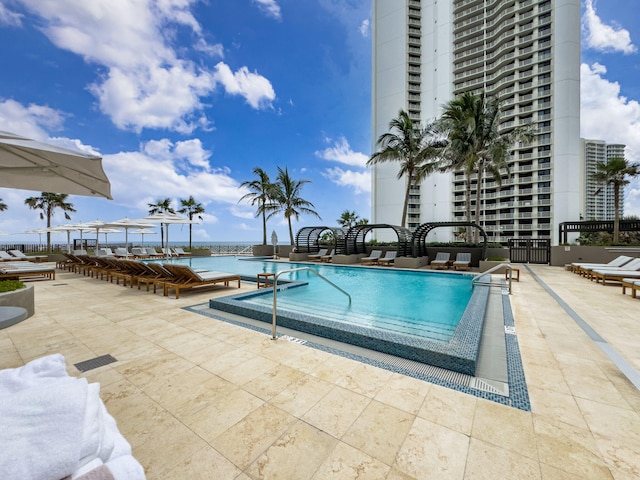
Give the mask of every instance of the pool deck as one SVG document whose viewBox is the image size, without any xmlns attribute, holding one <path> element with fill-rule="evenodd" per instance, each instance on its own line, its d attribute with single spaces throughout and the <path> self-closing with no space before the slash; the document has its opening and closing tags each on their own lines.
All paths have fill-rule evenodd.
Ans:
<svg viewBox="0 0 640 480">
<path fill-rule="evenodd" d="M 0 330 L 0 368 L 13 368 L 46 354 L 63 353 L 70 373 L 101 384 L 101 397 L 151 479 L 375 479 L 402 480 L 427 478 L 446 479 L 630 479 L 640 477 L 640 392 L 583 328 L 582 320 L 635 371 L 640 371 L 640 299 L 622 296 L 620 286 L 596 284 L 555 266 L 521 266 L 520 282 L 514 282 L 511 300 L 532 410 L 519 410 L 288 341 L 272 341 L 269 336 L 181 309 L 215 297 L 238 293 L 238 289 L 221 287 L 199 293 L 189 292 L 177 300 L 59 270 L 56 280 L 34 282 L 37 314 L 19 324 Z M 73 364 L 109 353 L 118 361 L 81 374 Z M 543 282 L 575 313 L 572 317 L 530 272 Z M 254 290 L 256 285 L 244 281 L 241 291 Z"/>
</svg>

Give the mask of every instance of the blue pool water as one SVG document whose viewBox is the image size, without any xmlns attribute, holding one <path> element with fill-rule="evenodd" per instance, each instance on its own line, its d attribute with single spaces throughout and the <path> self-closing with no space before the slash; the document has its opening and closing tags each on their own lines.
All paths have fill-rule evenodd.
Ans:
<svg viewBox="0 0 640 480">
<path fill-rule="evenodd" d="M 172 261 L 188 264 L 192 267 L 240 274 L 245 278 L 255 280 L 257 273 L 269 272 L 273 273 L 293 268 L 310 267 L 350 294 L 352 298 L 351 306 L 345 295 L 307 271 L 282 274 L 279 281 L 305 282 L 309 284 L 278 292 L 278 314 L 285 312 L 317 317 L 366 328 L 415 336 L 437 341 L 449 341 L 459 323 L 472 295 L 472 275 L 402 270 L 383 268 L 376 269 L 318 264 L 280 262 L 230 257 L 200 257 Z M 272 289 L 264 289 L 242 298 L 242 303 L 265 308 L 271 308 L 273 301 Z"/>
</svg>

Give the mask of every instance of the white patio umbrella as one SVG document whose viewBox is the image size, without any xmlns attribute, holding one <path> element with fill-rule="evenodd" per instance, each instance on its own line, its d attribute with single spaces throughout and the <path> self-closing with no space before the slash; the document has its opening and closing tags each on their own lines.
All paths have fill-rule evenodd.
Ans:
<svg viewBox="0 0 640 480">
<path fill-rule="evenodd" d="M 130 232 L 133 234 L 140 234 L 141 236 L 141 247 L 145 248 L 144 247 L 144 235 L 154 234 L 158 233 L 153 230 L 149 228 L 142 228 L 138 229 L 135 229 Z"/>
<path fill-rule="evenodd" d="M 44 229 L 45 231 L 56 232 L 66 232 L 67 236 L 67 253 L 71 253 L 71 242 L 70 240 L 71 232 L 79 231 L 83 228 L 77 224 L 64 224 L 62 225 L 54 226 L 49 229 Z"/>
<path fill-rule="evenodd" d="M 12 188 L 100 197 L 111 198 L 109 181 L 102 167 L 102 161 L 101 157 L 40 142 L 7 132 L 0 131 L 0 186 Z"/>
<path fill-rule="evenodd" d="M 150 221 L 129 219 L 130 218 L 126 217 L 125 218 L 118 220 L 110 222 L 106 222 L 103 227 L 112 228 L 121 228 L 125 230 L 125 247 L 128 255 L 128 233 L 130 229 L 145 228 L 151 227 L 155 226 Z"/>
<path fill-rule="evenodd" d="M 105 227 L 105 223 L 101 220 L 97 219 L 95 220 L 78 224 L 82 227 L 82 231 L 86 232 L 89 231 L 96 231 L 96 245 L 95 250 L 97 253 L 99 246 L 99 234 Z"/>
<path fill-rule="evenodd" d="M 178 214 L 167 212 L 161 212 L 159 213 L 153 214 L 143 218 L 142 220 L 164 224 L 165 226 L 165 233 L 167 250 L 165 251 L 169 252 L 169 241 L 168 228 L 169 224 L 194 224 L 199 222 L 191 220 L 187 217 Z M 169 254 L 167 253 L 167 257 Z"/>
</svg>

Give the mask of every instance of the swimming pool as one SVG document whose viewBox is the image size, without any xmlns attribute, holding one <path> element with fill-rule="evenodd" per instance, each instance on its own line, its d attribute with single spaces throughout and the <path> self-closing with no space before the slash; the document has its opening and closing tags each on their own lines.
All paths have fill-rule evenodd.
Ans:
<svg viewBox="0 0 640 480">
<path fill-rule="evenodd" d="M 351 294 L 353 301 L 350 307 L 345 296 L 308 272 L 298 272 L 280 275 L 279 283 L 287 282 L 286 288 L 278 293 L 278 325 L 414 360 L 473 375 L 475 367 L 489 288 L 471 288 L 472 275 L 460 273 L 445 273 L 378 268 L 367 268 L 249 259 L 234 257 L 197 257 L 199 258 L 173 260 L 193 267 L 238 273 L 246 280 L 255 281 L 257 273 L 274 272 L 307 266 L 312 268 Z M 210 300 L 209 307 L 271 323 L 272 317 L 272 288 Z"/>
</svg>

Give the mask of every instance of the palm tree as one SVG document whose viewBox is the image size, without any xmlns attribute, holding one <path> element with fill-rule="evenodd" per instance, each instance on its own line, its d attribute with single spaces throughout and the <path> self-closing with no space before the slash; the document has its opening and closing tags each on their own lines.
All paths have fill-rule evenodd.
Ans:
<svg viewBox="0 0 640 480">
<path fill-rule="evenodd" d="M 314 210 L 314 205 L 301 197 L 301 191 L 303 186 L 310 181 L 306 180 L 294 180 L 290 175 L 287 168 L 283 169 L 279 166 L 277 180 L 275 184 L 275 195 L 276 207 L 269 217 L 277 213 L 283 213 L 288 222 L 290 239 L 291 245 L 294 245 L 294 239 L 291 220 L 293 216 L 298 221 L 300 214 L 310 214 L 320 218 L 319 214 Z"/>
<path fill-rule="evenodd" d="M 175 213 L 175 210 L 171 206 L 171 198 L 159 199 L 156 203 L 148 203 L 149 210 L 149 214 L 152 215 L 166 212 L 171 213 Z M 163 223 L 161 223 L 161 247 L 164 248 L 164 232 Z"/>
<path fill-rule="evenodd" d="M 631 182 L 627 177 L 635 177 L 640 175 L 640 164 L 630 164 L 623 158 L 611 158 L 607 163 L 599 162 L 596 165 L 596 171 L 590 176 L 593 180 L 613 186 L 614 192 L 614 219 L 613 244 L 619 243 L 619 228 L 620 196 L 621 190 Z"/>
<path fill-rule="evenodd" d="M 366 166 L 371 166 L 379 163 L 390 162 L 399 162 L 398 181 L 406 176 L 406 188 L 401 221 L 401 226 L 405 227 L 411 186 L 418 186 L 424 178 L 435 170 L 436 162 L 431 160 L 437 159 L 439 141 L 436 137 L 436 132 L 431 124 L 422 129 L 419 125 L 414 124 L 407 112 L 400 110 L 397 118 L 392 119 L 389 124 L 390 132 L 382 134 L 378 139 L 376 145 L 379 150 L 371 155 Z"/>
<path fill-rule="evenodd" d="M 191 196 L 186 200 L 180 198 L 180 203 L 183 208 L 177 211 L 182 214 L 186 214 L 188 216 L 189 220 L 193 220 L 193 216 L 197 216 L 202 222 L 203 218 L 200 214 L 205 213 L 205 208 L 199 203 L 195 200 L 193 196 Z M 189 249 L 192 250 L 192 225 L 190 222 L 189 227 Z"/>
<path fill-rule="evenodd" d="M 500 186 L 503 171 L 509 172 L 508 164 L 512 148 L 519 142 L 527 143 L 533 139 L 533 132 L 531 126 L 519 126 L 504 134 L 500 130 L 500 119 L 501 109 L 498 101 L 494 99 L 486 99 L 484 93 L 476 94 L 466 92 L 446 104 L 437 126 L 447 137 L 447 146 L 443 149 L 441 157 L 444 162 L 443 170 L 463 170 L 465 174 L 465 200 L 467 221 L 472 221 L 471 206 L 472 174 L 477 174 L 474 218 L 479 221 L 482 193 L 481 184 L 484 173 L 489 173 Z M 478 230 L 467 229 L 467 239 L 469 243 L 478 241 Z"/>
<path fill-rule="evenodd" d="M 349 229 L 356 225 L 359 219 L 359 217 L 355 211 L 344 210 L 341 214 L 340 218 L 336 220 L 338 224 L 347 229 Z"/>
<path fill-rule="evenodd" d="M 258 205 L 256 212 L 256 217 L 261 215 L 263 226 L 263 245 L 267 245 L 267 219 L 270 218 L 276 207 L 274 200 L 275 191 L 274 186 L 266 172 L 261 168 L 257 167 L 252 170 L 256 178 L 255 180 L 242 182 L 240 186 L 247 188 L 251 191 L 242 197 L 238 201 L 249 200 L 252 206 Z"/>
<path fill-rule="evenodd" d="M 0 211 L 4 211 L 7 210 L 8 207 L 6 203 L 0 198 Z"/>
<path fill-rule="evenodd" d="M 43 191 L 39 197 L 30 197 L 25 200 L 26 205 L 35 210 L 43 210 L 40 213 L 40 217 L 43 221 L 46 217 L 48 230 L 51 226 L 51 220 L 56 209 L 59 208 L 64 211 L 65 219 L 70 220 L 71 218 L 67 212 L 76 212 L 76 211 L 72 204 L 67 202 L 68 194 L 63 194 L 44 192 Z M 51 232 L 47 230 L 47 251 L 51 251 Z"/>
</svg>

